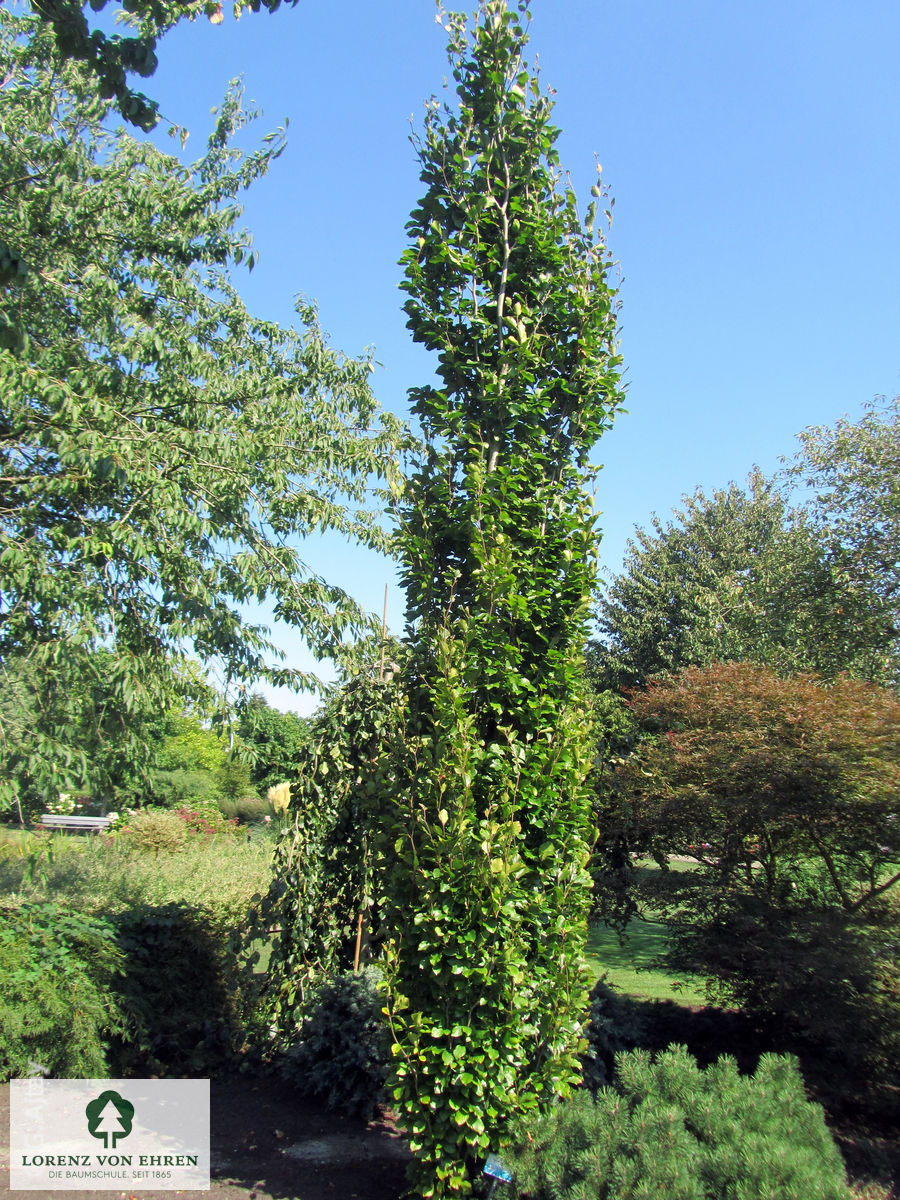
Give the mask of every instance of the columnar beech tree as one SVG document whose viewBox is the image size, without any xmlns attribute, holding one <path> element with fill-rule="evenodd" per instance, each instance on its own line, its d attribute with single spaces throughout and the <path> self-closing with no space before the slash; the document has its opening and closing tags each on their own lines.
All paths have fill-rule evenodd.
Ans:
<svg viewBox="0 0 900 1200">
<path fill-rule="evenodd" d="M 590 803 L 584 783 L 592 755 L 580 679 L 585 634 L 596 570 L 597 529 L 590 496 L 588 455 L 619 404 L 615 293 L 608 282 L 609 256 L 594 224 L 601 186 L 582 220 L 572 188 L 559 170 L 549 97 L 524 64 L 526 6 L 510 13 L 502 0 L 483 0 L 471 29 L 460 14 L 444 18 L 459 105 L 452 109 L 432 100 L 417 145 L 426 192 L 408 224 L 411 245 L 404 255 L 406 310 L 414 339 L 437 353 L 439 384 L 414 390 L 411 401 L 425 433 L 426 451 L 409 481 L 401 507 L 401 546 L 412 662 L 407 675 L 401 799 L 395 804 L 394 858 L 385 923 L 396 1072 L 393 1092 L 418 1158 L 413 1181 L 423 1196 L 464 1193 L 509 1117 L 570 1086 L 578 1076 L 579 1023 L 584 1004 L 583 950 L 589 893 Z"/>
</svg>

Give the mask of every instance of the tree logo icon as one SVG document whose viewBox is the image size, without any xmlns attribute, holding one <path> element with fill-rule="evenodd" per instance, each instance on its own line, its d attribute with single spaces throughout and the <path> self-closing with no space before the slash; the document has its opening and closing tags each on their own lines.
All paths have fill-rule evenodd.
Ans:
<svg viewBox="0 0 900 1200">
<path fill-rule="evenodd" d="M 104 1149 L 115 1149 L 118 1140 L 125 1138 L 131 1133 L 134 1113 L 134 1106 L 115 1091 L 109 1090 L 102 1093 L 87 1105 L 85 1111 L 88 1121 L 88 1128 L 91 1135 L 104 1140 Z"/>
</svg>

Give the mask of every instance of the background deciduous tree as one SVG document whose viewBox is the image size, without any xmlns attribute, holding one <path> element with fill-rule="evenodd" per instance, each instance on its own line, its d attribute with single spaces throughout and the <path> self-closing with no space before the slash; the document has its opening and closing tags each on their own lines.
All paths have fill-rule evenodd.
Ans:
<svg viewBox="0 0 900 1200">
<path fill-rule="evenodd" d="M 261 694 L 256 693 L 251 696 L 241 712 L 237 727 L 237 732 L 244 747 L 252 757 L 250 774 L 254 787 L 259 794 L 264 795 L 269 787 L 291 780 L 297 772 L 304 749 L 311 736 L 310 726 L 305 720 L 291 712 L 282 712 L 272 708 Z"/>
<path fill-rule="evenodd" d="M 147 132 L 159 121 L 158 104 L 130 86 L 127 76 L 135 74 L 146 79 L 154 73 L 157 63 L 156 47 L 159 37 L 183 19 L 194 20 L 203 15 L 215 25 L 223 20 L 223 5 L 219 0 L 93 0 L 33 0 L 33 8 L 52 33 L 55 55 L 60 61 L 73 60 L 81 62 L 93 78 L 99 97 L 113 101 L 125 120 Z M 134 30 L 131 36 L 108 35 L 101 29 L 91 27 L 88 11 L 113 10 L 117 19 L 124 18 Z M 236 18 L 246 9 L 276 11 L 283 4 L 294 6 L 298 0 L 236 0 L 231 6 Z"/>
<path fill-rule="evenodd" d="M 805 429 L 799 436 L 802 448 L 791 463 L 789 476 L 814 492 L 809 507 L 836 569 L 855 591 L 876 596 L 884 609 L 883 619 L 893 626 L 895 659 L 896 639 L 900 638 L 900 395 L 888 401 L 883 397 L 868 404 L 862 418 L 855 423 L 844 417 L 831 428 L 822 426 Z"/>
<path fill-rule="evenodd" d="M 37 681 L 50 681 L 61 699 L 98 647 L 113 655 L 110 676 L 126 741 L 133 714 L 172 707 L 188 678 L 178 665 L 190 653 L 219 668 L 223 682 L 312 683 L 310 676 L 271 666 L 267 632 L 244 617 L 242 603 L 269 598 L 278 617 L 300 628 L 317 655 L 343 657 L 346 636 L 374 626 L 349 597 L 306 568 L 297 541 L 309 533 L 331 528 L 372 546 L 384 546 L 377 519 L 366 509 L 372 473 L 390 472 L 399 443 L 397 422 L 379 414 L 367 382 L 368 360 L 347 359 L 326 346 L 310 305 L 299 305 L 299 331 L 256 319 L 243 306 L 229 278 L 230 267 L 252 257 L 250 237 L 238 224 L 240 191 L 262 177 L 283 148 L 283 134 L 270 135 L 248 156 L 230 146 L 231 135 L 250 119 L 234 89 L 222 103 L 205 156 L 189 166 L 104 124 L 110 105 L 96 98 L 94 82 L 75 61 L 54 65 L 52 39 L 36 18 L 0 11 L 0 49 L 5 67 L 0 99 L 0 222 L 7 251 L 0 273 L 0 661 L 25 655 Z M 79 784 L 80 759 L 69 743 L 65 709 L 49 736 L 54 753 L 35 752 L 31 771 L 46 790 Z"/>
<path fill-rule="evenodd" d="M 100 648 L 79 655 L 76 662 L 54 671 L 38 669 L 39 657 L 23 652 L 7 656 L 0 665 L 0 810 L 11 806 L 20 820 L 32 817 L 63 791 L 79 797 L 92 796 L 112 811 L 138 802 L 165 731 L 166 717 L 157 705 L 140 700 L 128 709 L 122 709 L 118 674 L 120 665 L 113 654 Z M 186 691 L 200 691 L 193 679 L 185 682 Z"/>
<path fill-rule="evenodd" d="M 785 484 L 764 478 L 758 471 L 751 475 L 745 490 L 733 484 L 708 496 L 699 488 L 666 524 L 654 516 L 650 530 L 638 528 L 628 547 L 624 569 L 601 592 L 598 604 L 600 636 L 589 649 L 596 684 L 613 688 L 642 685 L 653 676 L 725 660 L 764 663 L 783 673 L 813 671 L 830 679 L 842 671 L 885 683 L 896 674 L 897 632 L 888 609 L 867 577 L 852 579 L 831 549 L 838 533 L 821 512 L 815 519 L 805 507 L 790 506 Z"/>
<path fill-rule="evenodd" d="M 646 736 L 606 781 L 602 819 L 607 831 L 618 827 L 629 853 L 654 855 L 662 869 L 637 892 L 669 925 L 672 937 L 671 966 L 706 976 L 720 994 L 789 1030 L 828 1044 L 835 1054 L 856 1055 L 855 1068 L 885 1072 L 896 1046 L 900 1000 L 893 964 L 899 913 L 892 892 L 900 881 L 900 829 L 896 820 L 900 787 L 900 701 L 892 691 L 843 676 L 828 684 L 809 676 L 783 678 L 767 667 L 733 662 L 686 670 L 634 694 L 630 705 Z M 667 871 L 669 854 L 698 854 L 701 868 L 684 874 Z"/>
</svg>

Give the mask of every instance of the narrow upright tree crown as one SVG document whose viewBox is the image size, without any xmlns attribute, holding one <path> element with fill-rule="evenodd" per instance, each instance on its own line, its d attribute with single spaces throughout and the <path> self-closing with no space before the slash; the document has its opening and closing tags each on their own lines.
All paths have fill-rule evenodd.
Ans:
<svg viewBox="0 0 900 1200">
<path fill-rule="evenodd" d="M 550 644 L 563 655 L 570 639 L 561 634 L 569 613 L 593 578 L 593 530 L 586 527 L 583 504 L 588 453 L 610 421 L 619 402 L 614 293 L 608 282 L 609 254 L 594 228 L 600 182 L 582 223 L 573 191 L 559 169 L 555 144 L 559 131 L 549 123 L 552 102 L 521 58 L 527 40 L 523 24 L 500 2 L 483 3 L 471 46 L 463 17 L 449 16 L 450 54 L 459 100 L 457 112 L 430 101 L 418 150 L 427 191 L 407 226 L 412 244 L 405 256 L 408 325 L 415 339 L 438 353 L 441 385 L 412 390 L 413 410 L 422 422 L 430 448 L 412 484 L 417 499 L 404 542 L 409 619 L 421 639 L 426 628 L 452 611 L 472 613 L 505 595 L 509 621 L 531 666 Z M 546 638 L 532 643 L 532 608 L 550 595 L 556 600 L 539 624 Z"/>
<path fill-rule="evenodd" d="M 597 533 L 589 489 L 589 452 L 620 404 L 615 299 L 608 252 L 594 228 L 600 183 L 583 218 L 557 159 L 550 98 L 523 62 L 528 6 L 483 0 L 471 27 L 462 15 L 443 16 L 458 103 L 454 108 L 430 101 L 418 150 L 426 192 L 407 224 L 411 243 L 404 256 L 406 308 L 414 338 L 438 354 L 438 382 L 410 394 L 427 443 L 400 505 L 400 536 L 410 647 L 400 777 L 394 784 L 393 854 L 384 912 L 396 1073 L 393 1093 L 419 1160 L 412 1179 L 422 1197 L 463 1193 L 512 1116 L 569 1087 L 578 1074 L 579 1024 L 585 1000 L 582 967 L 589 884 L 590 804 L 584 782 L 590 763 L 590 737 L 580 690 L 584 642 L 596 570 Z"/>
</svg>

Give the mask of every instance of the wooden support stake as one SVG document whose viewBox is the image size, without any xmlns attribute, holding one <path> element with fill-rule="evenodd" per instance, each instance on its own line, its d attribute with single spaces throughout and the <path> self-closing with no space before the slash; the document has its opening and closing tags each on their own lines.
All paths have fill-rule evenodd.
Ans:
<svg viewBox="0 0 900 1200">
<path fill-rule="evenodd" d="M 356 940 L 354 962 L 354 974 L 359 974 L 359 966 L 361 947 L 363 923 L 363 913 L 359 913 Z"/>
<path fill-rule="evenodd" d="M 385 584 L 385 589 L 383 619 L 382 630 L 382 638 L 381 657 L 379 678 L 382 682 L 384 678 L 384 668 L 386 637 L 386 619 L 389 584 Z"/>
</svg>

